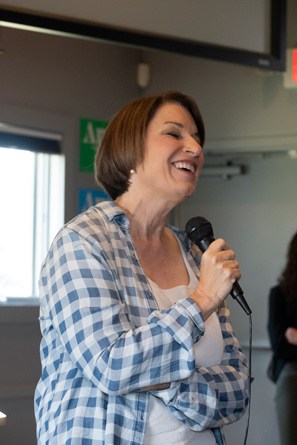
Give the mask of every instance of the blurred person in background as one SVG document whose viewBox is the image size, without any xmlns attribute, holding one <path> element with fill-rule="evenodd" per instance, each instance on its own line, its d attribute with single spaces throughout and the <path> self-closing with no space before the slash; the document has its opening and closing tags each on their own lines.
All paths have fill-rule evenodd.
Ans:
<svg viewBox="0 0 297 445">
<path fill-rule="evenodd" d="M 297 423 L 296 419 L 297 397 L 297 232 L 293 237 L 288 247 L 287 260 L 283 271 L 279 279 L 278 285 L 274 286 L 270 291 L 269 300 L 269 312 L 268 329 L 276 371 L 276 385 L 275 402 L 280 434 L 281 445 L 296 445 L 297 441 Z"/>
</svg>

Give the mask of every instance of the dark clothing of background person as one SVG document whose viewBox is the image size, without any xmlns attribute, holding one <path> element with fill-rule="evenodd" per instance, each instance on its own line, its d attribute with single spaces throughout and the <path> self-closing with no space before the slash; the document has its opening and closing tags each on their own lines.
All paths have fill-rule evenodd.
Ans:
<svg viewBox="0 0 297 445">
<path fill-rule="evenodd" d="M 285 361 L 284 365 L 276 384 L 275 402 L 281 442 L 282 445 L 296 445 L 297 437 L 296 407 L 297 401 L 297 346 L 289 343 L 285 336 L 286 328 L 293 327 L 297 327 L 297 300 L 287 299 L 283 293 L 280 284 L 270 289 L 269 302 L 269 311 L 268 330 L 272 349 L 274 354 Z"/>
</svg>

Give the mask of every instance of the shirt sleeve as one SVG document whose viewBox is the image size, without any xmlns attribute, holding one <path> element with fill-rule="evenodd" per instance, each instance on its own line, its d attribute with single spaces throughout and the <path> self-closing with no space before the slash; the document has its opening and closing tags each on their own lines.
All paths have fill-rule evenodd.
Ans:
<svg viewBox="0 0 297 445">
<path fill-rule="evenodd" d="M 223 337 L 225 344 L 222 362 L 218 365 L 210 367 L 200 367 L 196 369 L 185 379 L 180 382 L 173 383 L 168 390 L 158 391 L 153 391 L 154 395 L 161 398 L 175 416 L 188 425 L 191 429 L 199 431 L 209 428 L 213 428 L 234 422 L 243 416 L 247 407 L 249 398 L 248 371 L 246 358 L 240 348 L 239 343 L 233 332 L 229 319 L 229 310 L 224 305 L 220 310 L 219 317 L 222 329 Z"/>
<path fill-rule="evenodd" d="M 290 361 L 296 361 L 297 355 L 297 347 L 288 342 L 285 336 L 286 329 L 290 326 L 294 325 L 290 323 L 289 314 L 295 312 L 295 307 L 286 299 L 281 290 L 280 286 L 275 286 L 270 290 L 269 297 L 268 326 L 268 332 L 271 346 L 274 353 L 277 357 Z"/>
<path fill-rule="evenodd" d="M 286 323 L 285 308 L 285 300 L 280 291 L 279 287 L 275 285 L 275 287 L 271 289 L 269 294 L 268 329 L 269 336 L 272 348 L 274 352 L 279 352 L 280 344 L 285 342 L 284 334 L 287 327 Z"/>
<path fill-rule="evenodd" d="M 62 360 L 68 375 L 71 369 L 79 368 L 84 377 L 88 379 L 104 393 L 116 395 L 139 391 L 148 386 L 187 379 L 195 371 L 195 362 L 193 345 L 204 332 L 204 324 L 198 308 L 192 300 L 186 299 L 164 311 L 153 311 L 147 306 L 147 315 L 140 326 L 135 327 L 131 322 L 123 296 L 117 286 L 117 279 L 98 243 L 84 238 L 74 231 L 63 229 L 54 242 L 42 269 L 40 284 L 41 290 L 41 313 L 43 337 L 49 339 L 44 349 L 45 363 L 49 354 L 49 350 L 55 350 L 55 358 L 53 367 L 57 370 Z M 138 296 L 132 295 L 136 302 Z M 133 310 L 139 310 L 136 304 Z M 132 273 L 127 269 L 125 273 Z"/>
</svg>

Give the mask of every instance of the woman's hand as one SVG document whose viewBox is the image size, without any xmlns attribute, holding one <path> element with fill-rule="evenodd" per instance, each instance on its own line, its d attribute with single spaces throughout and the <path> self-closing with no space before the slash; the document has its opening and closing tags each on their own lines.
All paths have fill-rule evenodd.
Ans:
<svg viewBox="0 0 297 445">
<path fill-rule="evenodd" d="M 289 343 L 293 345 L 297 345 L 297 328 L 290 327 L 289 326 L 285 332 L 285 336 L 288 342 Z"/>
<path fill-rule="evenodd" d="M 200 273 L 199 283 L 195 292 L 190 296 L 197 304 L 202 312 L 204 319 L 207 319 L 222 303 L 229 294 L 235 281 L 239 279 L 241 275 L 238 262 L 235 258 L 235 254 L 229 247 L 227 243 L 222 239 L 218 239 L 211 243 L 207 250 L 203 254 L 201 258 Z"/>
</svg>

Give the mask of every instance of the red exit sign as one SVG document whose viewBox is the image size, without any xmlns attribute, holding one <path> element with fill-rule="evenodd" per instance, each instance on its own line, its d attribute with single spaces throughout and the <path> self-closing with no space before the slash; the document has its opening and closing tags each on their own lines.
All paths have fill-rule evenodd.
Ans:
<svg viewBox="0 0 297 445">
<path fill-rule="evenodd" d="M 293 49 L 292 52 L 292 80 L 293 82 L 297 82 L 297 49 Z"/>
<path fill-rule="evenodd" d="M 284 87 L 290 89 L 296 89 L 297 87 L 297 48 L 286 49 L 286 70 L 284 74 Z"/>
</svg>

